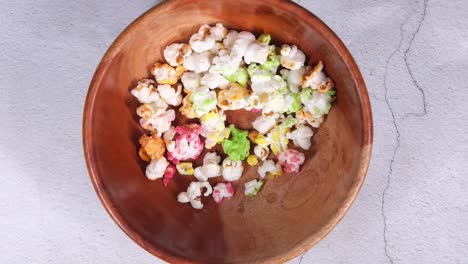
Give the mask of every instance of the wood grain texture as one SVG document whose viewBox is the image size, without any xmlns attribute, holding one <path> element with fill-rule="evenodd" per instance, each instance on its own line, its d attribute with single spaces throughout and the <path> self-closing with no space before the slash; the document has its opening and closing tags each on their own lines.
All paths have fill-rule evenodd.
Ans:
<svg viewBox="0 0 468 264">
<path fill-rule="evenodd" d="M 365 85 L 356 63 L 342 42 L 326 25 L 308 11 L 289 1 L 268 0 L 262 1 L 219 1 L 203 0 L 197 1 L 179 0 L 166 2 L 148 11 L 129 26 L 111 46 L 98 67 L 91 83 L 84 110 L 83 133 L 84 152 L 89 172 L 95 188 L 106 209 L 119 226 L 136 242 L 150 252 L 171 263 L 277 263 L 286 261 L 304 252 L 323 238 L 343 216 L 356 196 L 365 178 L 372 148 L 372 121 L 370 105 Z M 268 182 L 256 198 L 250 199 L 243 195 L 243 183 L 255 177 L 257 169 L 249 168 L 241 180 L 235 184 L 237 192 L 233 198 L 218 205 L 206 198 L 204 210 L 196 210 L 177 202 L 176 195 L 188 186 L 190 180 L 178 175 L 165 189 L 159 181 L 148 181 L 144 175 L 145 164 L 137 156 L 138 138 L 143 132 L 139 126 L 135 112 L 138 103 L 129 93 L 138 80 L 150 76 L 149 69 L 154 62 L 163 60 L 162 51 L 165 46 L 176 41 L 186 41 L 201 24 L 221 22 L 230 28 L 258 33 L 268 32 L 276 42 L 295 44 L 307 54 L 310 63 L 324 61 L 326 73 L 335 81 L 338 98 L 325 122 L 314 137 L 312 149 L 306 153 L 306 161 L 299 174 L 286 174 Z M 251 118 L 245 113 L 241 115 L 228 115 L 228 122 L 249 128 Z"/>
</svg>

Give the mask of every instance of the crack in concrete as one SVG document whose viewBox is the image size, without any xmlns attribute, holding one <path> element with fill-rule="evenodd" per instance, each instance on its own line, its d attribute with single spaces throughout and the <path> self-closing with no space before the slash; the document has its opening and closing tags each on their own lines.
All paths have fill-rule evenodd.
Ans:
<svg viewBox="0 0 468 264">
<path fill-rule="evenodd" d="M 398 53 L 402 45 L 403 41 L 403 27 L 406 23 L 409 18 L 407 18 L 400 26 L 400 40 L 398 46 L 392 54 L 388 58 L 386 62 L 385 72 L 384 77 L 384 86 L 385 94 L 384 99 L 391 114 L 393 126 L 394 126 L 397 136 L 397 143 L 393 151 L 392 157 L 390 161 L 389 170 L 388 174 L 386 175 L 387 181 L 386 185 L 382 194 L 381 208 L 381 212 L 383 220 L 383 229 L 384 251 L 386 256 L 390 263 L 393 264 L 394 262 L 388 251 L 387 230 L 387 219 L 385 213 L 385 197 L 388 190 L 390 186 L 390 178 L 393 171 L 393 166 L 394 160 L 396 156 L 397 151 L 400 145 L 400 132 L 397 125 L 394 111 L 390 104 L 388 92 L 387 81 L 388 69 L 390 62 L 394 56 Z"/>
<path fill-rule="evenodd" d="M 385 214 L 385 198 L 391 182 L 391 176 L 393 172 L 393 165 L 399 148 L 401 143 L 400 138 L 401 134 L 396 121 L 396 115 L 390 103 L 388 92 L 387 80 L 389 64 L 393 58 L 400 50 L 402 46 L 404 38 L 403 37 L 403 28 L 411 16 L 411 14 L 400 26 L 400 40 L 398 46 L 392 54 L 388 58 L 386 62 L 384 78 L 384 98 L 391 115 L 393 125 L 397 135 L 396 140 L 397 142 L 393 150 L 393 152 L 389 166 L 389 171 L 387 175 L 387 182 L 382 194 L 381 208 L 381 212 L 383 220 L 383 229 L 384 251 L 387 258 L 391 264 L 394 264 L 394 259 L 390 254 L 388 249 L 387 230 L 387 218 Z M 419 31 L 426 16 L 426 12 L 428 0 L 424 0 L 424 6 L 422 18 L 419 23 L 415 31 L 412 35 L 407 49 L 404 52 L 404 61 L 413 82 L 422 95 L 423 103 L 423 114 L 415 113 L 408 113 L 405 117 L 410 115 L 423 116 L 427 114 L 425 92 L 415 79 L 407 58 L 409 52 L 412 46 L 414 40 Z"/>
<path fill-rule="evenodd" d="M 415 31 L 412 35 L 407 49 L 405 50 L 403 58 L 408 72 L 414 85 L 419 91 L 420 92 L 422 97 L 423 109 L 422 113 L 407 113 L 404 117 L 405 119 L 410 116 L 414 116 L 419 117 L 425 116 L 427 113 L 427 106 L 426 95 L 424 90 L 421 86 L 416 79 L 408 61 L 408 56 L 411 49 L 416 36 L 419 32 L 424 21 L 425 21 L 428 2 L 428 0 L 424 0 L 424 6 L 422 16 Z"/>
</svg>

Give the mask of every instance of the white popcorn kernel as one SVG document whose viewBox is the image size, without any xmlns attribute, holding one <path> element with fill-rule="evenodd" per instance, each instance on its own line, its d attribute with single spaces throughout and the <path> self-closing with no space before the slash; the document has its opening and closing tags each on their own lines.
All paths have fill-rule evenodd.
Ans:
<svg viewBox="0 0 468 264">
<path fill-rule="evenodd" d="M 208 25 L 202 25 L 197 33 L 191 36 L 189 43 L 194 52 L 201 53 L 209 50 L 213 47 L 215 43 L 215 39 L 211 36 L 210 31 L 210 26 Z"/>
<path fill-rule="evenodd" d="M 310 112 L 304 111 L 301 110 L 296 113 L 296 118 L 298 122 L 298 124 L 302 124 L 301 125 L 306 123 L 310 125 L 315 128 L 317 128 L 320 126 L 324 119 L 324 118 L 323 114 L 322 116 L 314 117 Z"/>
<path fill-rule="evenodd" d="M 288 108 L 288 106 L 286 103 L 285 97 L 280 93 L 276 91 L 267 93 L 265 104 L 263 108 L 263 113 L 275 113 L 273 112 L 281 113 L 286 112 Z"/>
<path fill-rule="evenodd" d="M 137 108 L 137 115 L 143 118 L 148 119 L 149 119 L 154 116 L 158 116 L 162 114 L 166 111 L 168 106 L 166 102 L 160 98 L 156 101 L 151 103 L 146 103 L 142 105 Z"/>
<path fill-rule="evenodd" d="M 144 79 L 140 81 L 139 81 L 137 85 L 134 89 L 131 90 L 131 94 L 135 97 L 137 98 L 140 103 L 150 103 L 158 101 L 160 99 L 159 95 L 156 90 L 156 82 L 150 79 Z"/>
<path fill-rule="evenodd" d="M 204 158 L 203 162 L 203 166 L 202 166 L 195 168 L 194 172 L 194 176 L 200 181 L 206 181 L 210 178 L 216 177 L 221 175 L 221 167 L 219 164 L 221 160 L 221 157 L 219 156 L 214 152 L 210 153 L 207 153 Z"/>
<path fill-rule="evenodd" d="M 140 120 L 140 124 L 143 128 L 152 131 L 156 131 L 157 136 L 160 136 L 165 132 L 170 129 L 171 125 L 171 123 L 175 118 L 175 111 L 172 109 L 168 110 L 162 114 L 157 116 L 153 116 L 148 119 L 142 118 Z"/>
<path fill-rule="evenodd" d="M 292 70 L 296 70 L 304 66 L 305 61 L 306 59 L 305 54 L 294 45 L 292 46 L 287 45 L 283 45 L 282 49 L 281 50 L 281 65 L 286 68 Z"/>
<path fill-rule="evenodd" d="M 150 164 L 146 167 L 146 171 L 145 173 L 147 178 L 151 180 L 155 180 L 159 178 L 162 178 L 169 163 L 166 159 L 165 157 L 162 157 L 156 160 L 152 160 Z"/>
<path fill-rule="evenodd" d="M 192 51 L 190 45 L 183 43 L 185 44 L 179 43 L 173 43 L 165 48 L 163 52 L 164 57 L 168 64 L 175 67 L 179 65 L 182 65 L 186 58 L 191 55 Z"/>
<path fill-rule="evenodd" d="M 234 74 L 240 66 L 242 59 L 243 58 L 237 58 L 232 56 L 229 52 L 225 50 L 221 50 L 217 56 L 213 58 L 213 65 L 210 69 L 210 72 L 216 72 L 221 74 L 224 76 L 228 76 Z"/>
<path fill-rule="evenodd" d="M 186 73 L 185 71 L 181 77 L 181 81 L 185 90 L 188 92 L 191 92 L 200 86 L 200 80 L 201 74 L 187 71 Z"/>
<path fill-rule="evenodd" d="M 226 115 L 225 115 L 223 110 L 214 110 L 204 115 L 200 118 L 200 122 L 203 129 L 202 133 L 200 134 L 206 138 L 209 134 L 222 131 L 225 129 L 225 125 Z"/>
<path fill-rule="evenodd" d="M 311 72 L 305 75 L 303 79 L 302 86 L 303 88 L 307 87 L 311 87 L 312 89 L 317 90 L 320 92 L 324 93 L 328 91 L 334 87 L 334 83 L 333 82 L 323 71 L 324 64 L 323 66 L 323 64 L 320 60 L 319 63 L 310 71 L 308 67 L 308 70 Z"/>
<path fill-rule="evenodd" d="M 190 203 L 193 208 L 197 209 L 201 209 L 203 208 L 203 204 L 200 199 L 202 195 L 206 196 L 205 197 L 210 195 L 213 191 L 212 187 L 209 183 L 205 181 L 206 182 L 191 182 L 186 192 L 180 192 L 177 198 L 178 202 L 183 203 Z M 207 188 L 204 194 L 201 193 L 203 188 Z"/>
<path fill-rule="evenodd" d="M 239 58 L 241 59 L 244 55 L 249 45 L 256 39 L 254 35 L 250 32 L 242 31 L 237 35 L 235 40 L 232 46 L 231 52 L 231 56 L 235 58 Z"/>
<path fill-rule="evenodd" d="M 269 149 L 267 147 L 265 148 L 259 145 L 258 145 L 254 147 L 254 153 L 257 158 L 262 161 L 266 160 L 270 153 Z"/>
<path fill-rule="evenodd" d="M 272 160 L 264 160 L 260 166 L 259 166 L 257 171 L 260 177 L 263 178 L 269 174 L 274 176 L 275 175 L 280 175 L 282 174 L 282 170 L 281 165 L 277 164 Z"/>
<path fill-rule="evenodd" d="M 208 72 L 202 77 L 200 81 L 201 85 L 209 87 L 211 89 L 220 88 L 222 89 L 228 86 L 229 85 L 229 81 L 224 78 L 221 74 L 214 72 Z"/>
<path fill-rule="evenodd" d="M 157 91 L 158 91 L 161 98 L 163 98 L 166 103 L 173 106 L 179 106 L 182 102 L 182 94 L 181 96 L 182 89 L 182 85 L 178 84 L 172 86 L 168 85 L 158 85 Z"/>
<path fill-rule="evenodd" d="M 257 63 L 262 64 L 266 62 L 269 54 L 269 46 L 265 43 L 264 43 L 257 41 L 253 41 L 255 42 L 250 43 L 245 52 L 244 57 L 244 61 L 248 64 L 253 63 Z"/>
<path fill-rule="evenodd" d="M 224 44 L 221 42 L 216 42 L 212 49 L 211 48 L 209 52 L 214 56 L 217 56 L 221 51 L 225 49 Z"/>
<path fill-rule="evenodd" d="M 217 99 L 218 99 L 218 107 L 224 110 L 235 110 L 242 109 L 248 106 L 249 104 L 247 100 L 249 97 L 249 92 L 247 88 L 243 87 L 237 83 L 230 83 L 229 88 L 224 89 L 219 91 Z"/>
<path fill-rule="evenodd" d="M 227 28 L 224 27 L 222 23 L 217 23 L 215 26 L 210 28 L 210 30 L 209 30 L 212 37 L 215 41 L 222 41 L 225 36 L 226 36 L 228 32 Z"/>
<path fill-rule="evenodd" d="M 235 40 L 236 40 L 238 33 L 238 32 L 234 30 L 230 30 L 226 36 L 225 37 L 223 41 L 224 45 L 226 49 L 231 49 L 233 45 Z"/>
<path fill-rule="evenodd" d="M 226 157 L 223 162 L 222 165 L 222 174 L 223 178 L 227 181 L 234 181 L 239 180 L 242 175 L 243 169 L 242 161 L 234 161 L 228 157 Z"/>
<path fill-rule="evenodd" d="M 310 127 L 302 125 L 297 125 L 295 130 L 286 134 L 286 138 L 293 140 L 294 145 L 300 147 L 305 150 L 309 149 L 311 145 L 311 139 L 314 133 Z"/>
<path fill-rule="evenodd" d="M 248 97 L 247 102 L 248 100 L 248 107 L 245 109 L 250 110 L 261 110 L 264 106 L 264 102 L 262 102 L 262 101 L 258 94 L 253 93 Z"/>
<path fill-rule="evenodd" d="M 301 67 L 299 68 L 294 70 L 290 70 L 290 71 L 284 69 L 280 71 L 283 77 L 287 82 L 290 90 L 295 93 L 299 92 L 299 87 L 302 86 L 303 78 L 305 71 L 305 67 Z"/>
<path fill-rule="evenodd" d="M 186 70 L 193 71 L 196 73 L 200 73 L 208 71 L 211 65 L 212 55 L 209 51 L 205 51 L 207 52 L 199 53 L 194 53 L 186 58 L 186 59 L 183 64 Z"/>
<path fill-rule="evenodd" d="M 155 63 L 152 68 L 151 72 L 155 77 L 157 83 L 160 84 L 167 84 L 172 85 L 177 83 L 179 77 L 177 73 L 176 69 L 167 64 Z"/>
<path fill-rule="evenodd" d="M 255 121 L 252 124 L 253 128 L 257 130 L 260 134 L 265 134 L 273 128 L 277 123 L 278 117 L 279 119 L 279 114 L 264 114 L 262 115 L 257 117 Z"/>
<path fill-rule="evenodd" d="M 172 125 L 168 130 L 163 133 L 163 139 L 165 143 L 167 151 L 169 152 L 173 152 L 175 148 L 175 141 L 173 141 L 173 139 L 175 135 L 176 134 L 175 129 Z"/>
</svg>

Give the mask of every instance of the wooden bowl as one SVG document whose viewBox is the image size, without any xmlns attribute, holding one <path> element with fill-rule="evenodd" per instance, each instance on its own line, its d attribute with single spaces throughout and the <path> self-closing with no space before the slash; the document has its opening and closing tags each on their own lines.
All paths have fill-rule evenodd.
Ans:
<svg viewBox="0 0 468 264">
<path fill-rule="evenodd" d="M 350 53 L 336 35 L 318 18 L 293 2 L 274 0 L 255 1 L 247 0 L 203 0 L 197 1 L 179 0 L 165 2 L 148 11 L 129 26 L 110 47 L 98 67 L 91 83 L 85 105 L 83 128 L 84 152 L 91 180 L 105 208 L 122 230 L 147 251 L 171 263 L 277 263 L 286 261 L 303 253 L 323 238 L 343 216 L 355 198 L 364 180 L 370 159 L 372 143 L 372 119 L 369 99 L 363 79 Z M 313 147 L 306 154 L 306 161 L 299 174 L 286 174 L 269 181 L 261 192 L 253 199 L 244 196 L 243 183 L 255 177 L 257 169 L 249 168 L 241 180 L 235 184 L 237 192 L 234 197 L 218 205 L 209 197 L 204 199 L 205 207 L 201 210 L 195 210 L 188 205 L 177 203 L 176 195 L 185 190 L 191 180 L 186 176 L 176 175 L 167 188 L 159 181 L 149 181 L 144 174 L 145 163 L 140 160 L 137 154 L 139 136 L 144 132 L 139 126 L 135 112 L 138 102 L 129 93 L 139 79 L 150 77 L 151 64 L 163 60 L 162 51 L 166 45 L 179 41 L 185 41 L 203 24 L 221 22 L 230 28 L 258 33 L 267 32 L 279 43 L 295 44 L 307 54 L 310 63 L 324 62 L 326 71 L 336 83 L 337 99 L 328 117 L 313 138 Z M 251 117 L 244 112 L 229 115 L 229 122 L 248 127 Z"/>
</svg>

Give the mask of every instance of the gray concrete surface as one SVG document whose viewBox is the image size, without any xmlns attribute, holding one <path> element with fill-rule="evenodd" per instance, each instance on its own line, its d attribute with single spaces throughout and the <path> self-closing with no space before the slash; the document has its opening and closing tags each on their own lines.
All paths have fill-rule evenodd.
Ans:
<svg viewBox="0 0 468 264">
<path fill-rule="evenodd" d="M 346 43 L 360 66 L 371 96 L 375 123 L 375 142 L 373 158 L 367 179 L 358 198 L 349 212 L 331 234 L 301 258 L 294 259 L 291 263 L 408 263 L 413 264 L 468 263 L 468 113 L 468 18 L 468 2 L 464 0 L 390 0 L 325 0 L 305 1 L 299 2 L 324 20 Z M 0 167 L 1 173 L 0 196 L 0 263 L 161 263 L 130 240 L 111 220 L 98 200 L 88 178 L 83 159 L 81 141 L 82 109 L 87 88 L 95 67 L 111 42 L 127 24 L 158 1 L 91 1 L 40 0 L 10 1 L 0 0 Z"/>
</svg>

